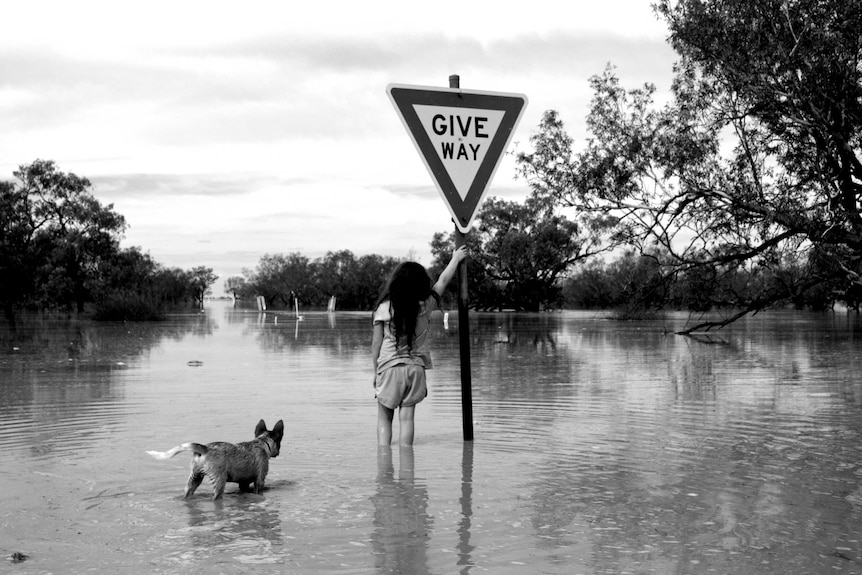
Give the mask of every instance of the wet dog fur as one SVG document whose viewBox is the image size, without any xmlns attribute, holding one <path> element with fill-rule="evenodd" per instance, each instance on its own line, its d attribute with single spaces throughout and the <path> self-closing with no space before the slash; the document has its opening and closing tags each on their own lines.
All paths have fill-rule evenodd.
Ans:
<svg viewBox="0 0 862 575">
<path fill-rule="evenodd" d="M 284 425 L 282 420 L 278 421 L 272 430 L 267 430 L 265 422 L 261 419 L 254 430 L 254 440 L 237 444 L 222 442 L 215 442 L 204 445 L 196 443 L 185 443 L 165 452 L 151 451 L 146 452 L 157 459 L 168 459 L 183 451 L 192 451 L 194 455 L 191 464 L 191 469 L 184 493 L 184 499 L 192 496 L 205 477 L 209 477 L 214 489 L 213 500 L 221 499 L 227 482 L 238 483 L 241 491 L 250 491 L 250 484 L 254 484 L 254 493 L 258 495 L 262 492 L 269 465 L 269 459 L 279 456 L 281 440 L 284 434 Z"/>
</svg>

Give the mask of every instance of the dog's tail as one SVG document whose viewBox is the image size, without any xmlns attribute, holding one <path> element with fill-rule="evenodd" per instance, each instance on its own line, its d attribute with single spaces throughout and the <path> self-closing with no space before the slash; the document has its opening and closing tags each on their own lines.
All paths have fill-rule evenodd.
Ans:
<svg viewBox="0 0 862 575">
<path fill-rule="evenodd" d="M 163 452 L 155 451 L 147 451 L 148 454 L 157 459 L 163 460 L 171 458 L 177 454 L 184 451 L 192 451 L 197 455 L 203 455 L 207 453 L 207 447 L 204 445 L 196 443 L 185 443 L 175 447 L 168 451 Z"/>
</svg>

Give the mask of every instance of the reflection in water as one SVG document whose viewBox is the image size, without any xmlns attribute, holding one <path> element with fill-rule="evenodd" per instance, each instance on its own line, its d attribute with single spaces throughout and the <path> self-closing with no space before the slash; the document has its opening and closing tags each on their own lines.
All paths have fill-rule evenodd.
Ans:
<svg viewBox="0 0 862 575">
<path fill-rule="evenodd" d="M 459 539 L 458 548 L 458 559 L 457 564 L 460 568 L 459 573 L 466 575 L 475 564 L 471 554 L 475 548 L 471 543 L 471 527 L 473 512 L 473 453 L 474 443 L 470 441 L 464 441 L 462 451 L 462 473 L 460 502 L 461 506 L 461 517 L 458 528 Z"/>
<path fill-rule="evenodd" d="M 428 545 L 433 522 L 428 513 L 428 492 L 423 483 L 415 479 L 414 451 L 412 446 L 399 447 L 399 472 L 397 480 L 394 475 L 393 453 L 391 446 L 378 446 L 378 459 L 377 490 L 372 498 L 374 513 L 372 541 L 377 572 L 399 574 L 408 573 L 420 575 L 430 573 L 428 562 Z"/>
<path fill-rule="evenodd" d="M 481 316 L 477 322 L 474 365 L 479 445 L 520 455 L 532 448 L 538 460 L 527 477 L 532 491 L 527 511 L 537 547 L 547 551 L 549 573 L 558 568 L 553 557 L 567 557 L 568 567 L 585 572 L 727 572 L 729 559 L 761 565 L 757 573 L 792 573 L 803 556 L 812 573 L 842 566 L 842 561 L 862 561 L 862 488 L 858 488 L 862 410 L 862 356 L 858 349 L 859 320 L 800 314 L 774 314 L 751 319 L 706 340 L 668 336 L 672 329 L 647 323 L 575 322 L 560 316 Z M 434 390 L 455 405 L 457 388 Z"/>
<path fill-rule="evenodd" d="M 796 572 L 802 547 L 813 544 L 818 563 L 807 563 L 813 573 L 835 567 L 835 557 L 849 557 L 847 550 L 858 550 L 862 509 L 853 502 L 853 476 L 862 474 L 858 461 L 860 432 L 859 382 L 851 375 L 861 362 L 854 341 L 823 335 L 824 331 L 756 323 L 723 335 L 721 345 L 622 329 L 573 334 L 560 338 L 568 349 L 570 375 L 560 382 L 569 391 L 544 398 L 536 388 L 491 390 L 502 401 L 493 426 L 513 434 L 524 421 L 541 421 L 543 449 L 548 454 L 532 476 L 531 520 L 541 548 L 576 550 L 601 572 L 684 572 L 694 564 L 699 572 L 727 570 L 728 555 L 767 565 L 760 572 Z M 824 371 L 820 361 L 825 355 L 842 367 Z M 545 405 L 530 405 L 534 390 Z"/>
<path fill-rule="evenodd" d="M 118 377 L 141 364 L 153 350 L 167 341 L 177 342 L 188 336 L 204 338 L 212 335 L 217 325 L 209 314 L 194 313 L 172 322 L 145 323 L 99 323 L 48 315 L 22 315 L 14 326 L 0 322 L 0 422 L 0 447 L 6 448 L 27 445 L 34 456 L 45 456 L 66 451 L 77 452 L 115 430 L 137 407 L 126 403 L 122 387 L 117 385 Z"/>
<path fill-rule="evenodd" d="M 297 320 L 293 313 L 281 312 L 267 312 L 255 315 L 239 310 L 225 308 L 224 314 L 226 321 L 230 324 L 243 326 L 244 333 L 257 339 L 262 350 L 273 353 L 293 350 L 298 351 L 315 346 L 325 353 L 340 353 L 357 351 L 366 354 L 370 339 L 370 331 L 369 314 L 352 312 L 338 314 L 332 313 L 306 314 L 303 320 Z M 350 323 L 348 329 L 341 329 L 336 318 L 337 314 Z M 358 325 L 366 329 L 357 329 Z"/>
<path fill-rule="evenodd" d="M 609 322 L 594 314 L 476 314 L 470 322 L 476 442 L 462 443 L 457 318 L 445 330 L 439 317 L 432 331 L 435 367 L 429 374 L 430 396 L 422 403 L 417 451 L 375 451 L 373 395 L 369 385 L 369 322 L 367 313 L 307 313 L 299 326 L 294 316 L 217 308 L 155 324 L 105 324 L 39 319 L 13 330 L 0 326 L 0 483 L 5 487 L 0 526 L 7 547 L 40 559 L 39 572 L 98 572 L 94 559 L 129 572 L 241 572 L 363 573 L 404 571 L 414 573 L 705 573 L 776 574 L 862 571 L 862 355 L 858 352 L 862 323 L 856 315 L 769 313 L 745 320 L 707 339 L 668 335 L 688 319 L 681 315 L 650 322 Z M 185 441 L 243 441 L 259 418 L 284 418 L 288 428 L 281 456 L 270 466 L 274 489 L 263 499 L 229 492 L 221 507 L 206 497 L 184 504 L 178 496 L 187 473 L 186 461 L 157 463 L 143 453 Z M 66 571 L 60 542 L 81 559 Z"/>
<path fill-rule="evenodd" d="M 208 499 L 194 498 L 184 502 L 188 512 L 188 526 L 172 530 L 164 535 L 165 539 L 172 540 L 171 547 L 180 549 L 167 555 L 162 562 L 175 566 L 190 567 L 234 560 L 244 566 L 265 565 L 279 565 L 284 563 L 284 539 L 277 505 L 271 500 L 247 494 L 242 496 L 228 498 L 214 502 Z"/>
</svg>

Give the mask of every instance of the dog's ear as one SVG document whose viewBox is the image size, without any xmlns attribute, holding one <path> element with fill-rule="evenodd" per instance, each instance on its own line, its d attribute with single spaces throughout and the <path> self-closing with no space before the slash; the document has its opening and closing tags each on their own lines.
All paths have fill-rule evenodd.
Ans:
<svg viewBox="0 0 862 575">
<path fill-rule="evenodd" d="M 275 425 L 273 429 L 273 434 L 275 434 L 279 439 L 279 440 L 283 437 L 284 431 L 284 427 L 283 420 L 279 420 Z"/>
<path fill-rule="evenodd" d="M 266 431 L 267 431 L 265 422 L 262 418 L 258 423 L 255 429 L 254 433 L 254 437 L 257 437 Z"/>
</svg>

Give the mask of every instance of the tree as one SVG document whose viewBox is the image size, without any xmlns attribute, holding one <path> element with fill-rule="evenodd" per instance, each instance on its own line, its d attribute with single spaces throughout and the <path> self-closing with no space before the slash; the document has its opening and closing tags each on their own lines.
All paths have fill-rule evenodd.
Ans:
<svg viewBox="0 0 862 575">
<path fill-rule="evenodd" d="M 293 305 L 293 297 L 301 298 L 311 292 L 311 273 L 308 258 L 297 252 L 286 254 L 266 254 L 262 256 L 255 271 L 243 270 L 255 292 L 264 297 L 268 306 L 273 305 L 276 300 L 281 300 L 283 304 Z"/>
<path fill-rule="evenodd" d="M 106 260 L 102 270 L 100 289 L 106 290 L 122 288 L 133 289 L 143 292 L 151 292 L 153 279 L 160 266 L 148 253 L 144 253 L 139 247 L 131 247 L 117 251 L 111 258 Z"/>
<path fill-rule="evenodd" d="M 353 291 L 356 304 L 356 309 L 372 311 L 374 306 L 389 275 L 399 262 L 397 258 L 375 254 L 367 254 L 359 258 L 357 264 L 356 282 Z"/>
<path fill-rule="evenodd" d="M 469 306 L 479 309 L 502 309 L 505 305 L 502 294 L 502 287 L 487 275 L 486 270 L 475 262 L 474 255 L 480 253 L 482 249 L 482 244 L 477 234 L 470 232 L 464 238 L 470 258 L 466 260 L 469 289 Z M 438 232 L 433 235 L 430 245 L 433 261 L 427 272 L 431 278 L 438 278 L 450 260 L 455 246 L 455 237 L 453 232 Z M 448 285 L 442 297 L 444 305 L 454 306 L 457 302 L 459 283 L 456 276 Z"/>
<path fill-rule="evenodd" d="M 210 287 L 217 281 L 218 276 L 213 273 L 213 269 L 205 266 L 199 266 L 191 268 L 188 273 L 189 283 L 192 295 L 195 301 L 202 307 L 206 295 L 210 292 Z"/>
<path fill-rule="evenodd" d="M 125 229 L 125 219 L 113 210 L 113 205 L 103 206 L 90 192 L 91 182 L 72 173 L 61 172 L 52 161 L 35 160 L 32 164 L 20 166 L 13 174 L 17 181 L 0 186 L 0 226 L 2 233 L 0 240 L 0 264 L 12 279 L 2 281 L 2 296 L 7 314 L 24 299 L 45 306 L 57 305 L 65 307 L 75 306 L 79 312 L 98 287 L 104 266 L 119 250 L 119 240 Z"/>
<path fill-rule="evenodd" d="M 159 300 L 166 306 L 175 306 L 183 303 L 194 302 L 195 298 L 191 291 L 189 272 L 183 270 L 177 267 L 169 268 L 158 266 L 154 273 L 153 282 L 153 290 Z"/>
<path fill-rule="evenodd" d="M 578 308 L 595 309 L 609 309 L 619 305 L 618 293 L 614 292 L 610 276 L 602 259 L 594 259 L 581 266 L 569 277 L 564 282 L 562 288 L 562 294 L 565 305 Z"/>
<path fill-rule="evenodd" d="M 7 318 L 14 322 L 14 307 L 23 305 L 46 309 L 57 307 L 84 311 L 85 302 L 95 304 L 93 317 L 97 319 L 122 320 L 157 319 L 163 317 L 167 307 L 190 300 L 201 302 L 216 278 L 211 268 L 201 266 L 186 272 L 177 268 L 165 269 L 138 247 L 120 249 L 119 242 L 126 225 L 123 216 L 115 212 L 112 205 L 103 206 L 91 193 L 92 184 L 86 178 L 60 171 L 53 161 L 37 160 L 31 164 L 19 166 L 13 182 L 0 182 L 0 303 Z"/>
<path fill-rule="evenodd" d="M 488 198 L 477 215 L 477 224 L 467 240 L 473 264 L 470 268 L 471 288 L 471 303 L 478 308 L 498 308 L 509 307 L 521 310 L 537 311 L 544 306 L 557 306 L 560 301 L 558 280 L 563 277 L 574 263 L 602 251 L 599 236 L 584 231 L 577 223 L 553 212 L 549 204 L 531 198 L 523 203 L 511 202 L 497 198 Z M 444 265 L 451 253 L 452 241 L 436 235 L 431 247 L 437 259 L 437 267 Z"/>
<path fill-rule="evenodd" d="M 356 309 L 357 302 L 354 297 L 354 290 L 356 286 L 356 276 L 358 268 L 358 263 L 353 253 L 347 249 L 336 252 L 329 252 L 322 258 L 315 261 L 313 266 L 314 276 L 313 283 L 317 294 L 314 303 L 322 306 L 328 301 L 330 297 L 335 296 L 342 308 L 349 309 Z"/>
<path fill-rule="evenodd" d="M 31 224 L 30 205 L 26 194 L 10 182 L 0 182 L 0 304 L 8 321 L 14 322 L 14 306 L 32 292 L 35 269 L 32 253 L 33 248 L 32 239 L 35 231 Z"/>
<path fill-rule="evenodd" d="M 296 296 L 305 306 L 325 308 L 331 296 L 336 296 L 338 309 L 361 310 L 371 310 L 388 275 L 398 262 L 394 257 L 371 254 L 356 258 L 349 249 L 336 252 L 329 252 L 323 257 L 310 262 L 308 258 L 298 253 L 284 254 L 266 254 L 260 260 L 255 270 L 243 269 L 246 284 L 242 291 L 248 295 L 262 295 L 266 300 L 268 306 L 274 306 L 280 301 L 282 305 L 292 307 Z"/>
<path fill-rule="evenodd" d="M 248 283 L 245 277 L 239 276 L 230 276 L 225 282 L 224 291 L 231 294 L 234 299 L 247 295 Z"/>
<path fill-rule="evenodd" d="M 612 261 L 592 260 L 577 269 L 563 284 L 563 294 L 565 303 L 574 307 L 585 308 L 614 309 L 617 318 L 626 319 L 638 319 L 652 315 L 652 311 L 665 297 L 660 268 L 654 255 L 642 255 L 630 250 L 624 252 Z"/>
<path fill-rule="evenodd" d="M 660 0 L 656 10 L 668 21 L 671 43 L 681 58 L 675 69 L 671 101 L 660 109 L 654 105 L 654 86 L 623 90 L 612 68 L 590 80 L 595 94 L 588 117 L 589 138 L 583 151 L 566 157 L 566 152 L 519 158 L 528 162 L 535 194 L 564 206 L 619 217 L 618 237 L 640 251 L 660 253 L 664 278 L 671 280 L 709 269 L 715 280 L 726 281 L 757 272 L 767 289 L 726 300 L 733 290 L 724 291 L 716 304 L 741 306 L 742 310 L 720 321 L 691 326 L 687 331 L 724 325 L 746 313 L 762 309 L 826 284 L 851 294 L 862 278 L 862 220 L 859 209 L 862 175 L 859 152 L 862 133 L 862 51 L 858 31 L 862 26 L 862 4 L 854 0 L 678 0 Z M 561 140 L 551 112 L 537 139 L 550 148 Z M 790 257 L 799 263 L 798 274 L 780 275 Z"/>
<path fill-rule="evenodd" d="M 106 260 L 102 267 L 100 281 L 93 291 L 95 307 L 93 318 L 97 320 L 120 321 L 144 321 L 164 319 L 166 312 L 165 300 L 156 288 L 155 280 L 160 265 L 148 254 L 143 252 L 137 246 L 118 251 L 113 257 Z"/>
</svg>

